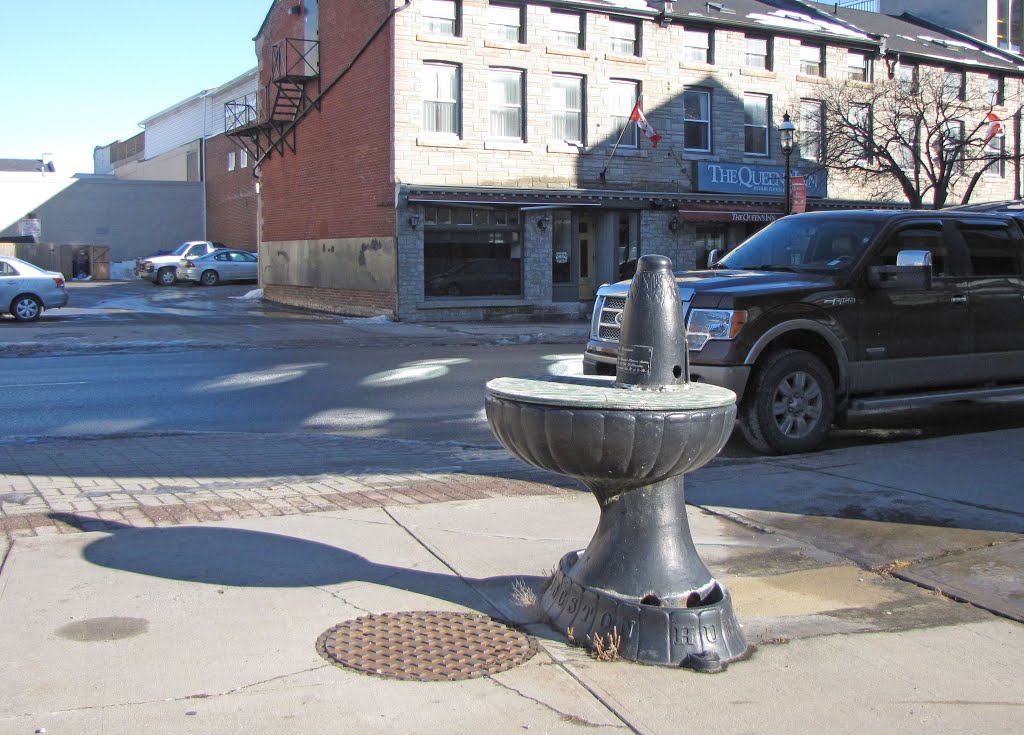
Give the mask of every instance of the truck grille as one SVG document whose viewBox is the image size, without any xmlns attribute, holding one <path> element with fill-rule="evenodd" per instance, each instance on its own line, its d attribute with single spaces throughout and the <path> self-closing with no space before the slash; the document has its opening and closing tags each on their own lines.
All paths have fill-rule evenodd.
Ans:
<svg viewBox="0 0 1024 735">
<path fill-rule="evenodd" d="M 605 297 L 600 307 L 599 318 L 597 332 L 594 336 L 601 339 L 617 341 L 620 335 L 621 322 L 621 314 L 625 305 L 625 298 L 619 297 Z"/>
</svg>

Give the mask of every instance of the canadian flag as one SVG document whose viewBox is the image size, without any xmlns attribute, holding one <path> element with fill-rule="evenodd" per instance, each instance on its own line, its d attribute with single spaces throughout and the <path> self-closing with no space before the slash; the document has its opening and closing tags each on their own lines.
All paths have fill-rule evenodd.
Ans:
<svg viewBox="0 0 1024 735">
<path fill-rule="evenodd" d="M 653 127 L 648 122 L 641 109 L 639 99 L 635 105 L 629 118 L 631 121 L 635 121 L 640 130 L 651 140 L 652 147 L 656 148 L 658 143 L 662 138 Z"/>
<path fill-rule="evenodd" d="M 1004 130 L 1001 119 L 993 112 L 991 110 L 986 116 L 985 120 L 989 125 L 988 131 L 984 141 L 986 143 L 990 142 L 993 138 L 999 137 L 1003 137 L 1004 133 Z"/>
</svg>

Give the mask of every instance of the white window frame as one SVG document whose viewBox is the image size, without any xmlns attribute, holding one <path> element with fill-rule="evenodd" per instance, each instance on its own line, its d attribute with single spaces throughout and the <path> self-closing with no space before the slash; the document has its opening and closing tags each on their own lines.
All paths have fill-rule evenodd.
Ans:
<svg viewBox="0 0 1024 735">
<path fill-rule="evenodd" d="M 462 93 L 461 76 L 461 67 L 457 64 L 429 61 L 424 63 L 421 87 L 423 91 L 423 117 L 421 129 L 425 133 L 432 136 L 440 136 L 454 138 L 461 138 Z M 453 110 L 453 124 L 454 130 L 440 130 L 432 129 L 429 123 L 431 119 L 429 111 L 431 105 L 444 105 L 451 106 Z M 446 75 L 451 74 L 454 81 L 455 94 L 453 98 L 443 96 L 441 87 L 439 83 L 441 69 Z"/>
<path fill-rule="evenodd" d="M 684 150 L 691 152 L 710 152 L 712 148 L 712 127 L 711 123 L 712 109 L 712 95 L 709 89 L 692 87 L 684 89 L 683 96 L 683 116 Z M 704 136 L 706 144 L 703 148 L 691 145 L 690 137 L 687 133 L 688 129 L 696 125 L 703 125 L 706 129 Z M 690 117 L 687 102 L 687 96 L 697 96 L 704 100 L 703 104 L 705 117 Z"/>
<path fill-rule="evenodd" d="M 824 46 L 817 44 L 802 43 L 800 47 L 800 73 L 805 76 L 825 77 L 825 59 Z"/>
<path fill-rule="evenodd" d="M 847 78 L 853 81 L 871 82 L 871 64 L 866 52 L 851 50 L 847 50 Z"/>
<path fill-rule="evenodd" d="M 457 37 L 461 35 L 461 0 L 419 0 L 421 28 L 424 33 L 432 35 Z"/>
<path fill-rule="evenodd" d="M 823 127 L 823 101 L 814 99 L 801 99 L 800 104 L 798 150 L 800 159 L 820 163 L 823 157 L 824 132 Z"/>
<path fill-rule="evenodd" d="M 746 93 L 744 97 L 744 155 L 751 156 L 767 157 L 770 152 L 769 122 L 771 118 L 771 95 Z M 753 122 L 748 110 L 747 102 L 756 100 L 762 103 L 764 118 L 764 125 Z M 758 138 L 763 140 L 764 146 L 763 152 L 747 149 L 748 131 L 762 131 Z"/>
<path fill-rule="evenodd" d="M 912 117 L 901 117 L 896 120 L 897 132 L 898 136 L 897 149 L 894 153 L 894 161 L 906 174 L 913 175 L 916 169 L 916 150 L 918 134 L 916 122 Z M 909 139 L 912 145 L 905 145 L 900 141 Z"/>
<path fill-rule="evenodd" d="M 772 40 L 769 36 L 753 35 L 749 35 L 745 37 L 745 47 L 744 66 L 751 69 L 770 71 L 773 65 L 772 58 Z"/>
<path fill-rule="evenodd" d="M 966 75 L 963 69 L 946 69 L 943 71 L 942 92 L 942 100 L 946 103 L 960 101 L 964 101 L 966 90 Z"/>
<path fill-rule="evenodd" d="M 235 151 L 229 151 L 227 157 L 227 171 L 230 172 L 235 170 L 236 166 Z"/>
<path fill-rule="evenodd" d="M 248 151 L 243 148 L 239 150 L 239 168 L 248 168 Z"/>
<path fill-rule="evenodd" d="M 585 145 L 586 133 L 586 121 L 585 117 L 586 101 L 586 77 L 582 75 L 568 74 L 553 74 L 551 103 L 552 115 L 552 138 L 559 142 L 578 145 Z M 566 137 L 559 134 L 559 115 L 563 118 L 562 129 L 567 128 L 569 119 L 575 118 L 575 124 L 578 134 L 574 137 Z M 566 94 L 559 92 L 570 87 L 570 81 L 577 89 L 577 94 L 579 101 L 579 106 L 575 108 L 569 105 Z"/>
<path fill-rule="evenodd" d="M 609 34 L 609 47 L 613 54 L 624 56 L 641 56 L 641 51 L 640 43 L 641 39 L 640 24 L 636 21 L 617 18 L 609 18 L 608 24 Z"/>
<path fill-rule="evenodd" d="M 992 158 L 999 158 L 998 162 L 985 170 L 984 176 L 992 178 L 1005 178 L 1005 159 L 1004 155 L 1005 145 L 1005 136 L 995 136 L 984 144 L 982 155 L 986 162 Z"/>
<path fill-rule="evenodd" d="M 516 43 L 521 44 L 525 42 L 524 6 L 516 4 L 491 2 L 487 7 L 488 39 L 502 43 Z"/>
<path fill-rule="evenodd" d="M 872 109 L 870 104 L 864 103 L 852 103 L 848 110 L 848 121 L 857 128 L 863 128 L 865 139 L 859 142 L 862 148 L 863 156 L 857 160 L 865 163 L 871 161 L 871 141 L 873 134 Z"/>
<path fill-rule="evenodd" d="M 609 83 L 609 104 L 611 111 L 611 143 L 619 139 L 619 133 L 624 129 L 619 146 L 625 148 L 637 148 L 639 143 L 638 136 L 638 128 L 635 122 L 629 119 L 641 92 L 640 82 L 634 80 L 618 79 L 611 79 Z M 628 107 L 624 106 L 629 98 Z"/>
<path fill-rule="evenodd" d="M 488 83 L 489 117 L 489 135 L 492 139 L 525 141 L 526 128 L 525 113 L 525 71 L 521 69 L 497 67 L 489 68 Z M 500 129 L 496 131 L 496 123 L 503 121 L 509 112 L 513 112 L 518 129 L 515 134 L 508 134 Z M 502 82 L 513 78 L 517 85 L 517 98 L 513 100 L 506 99 L 503 93 L 506 87 Z"/>
<path fill-rule="evenodd" d="M 684 29 L 683 58 L 684 62 L 706 64 L 713 64 L 713 38 L 711 30 L 697 29 Z"/>
<path fill-rule="evenodd" d="M 906 94 L 915 94 L 918 90 L 918 66 L 914 64 L 899 62 L 896 73 L 896 80 L 900 90 Z"/>
<path fill-rule="evenodd" d="M 985 94 L 986 104 L 991 108 L 1004 105 L 1004 96 L 1005 84 L 1003 75 L 994 74 L 987 77 L 986 88 Z"/>
<path fill-rule="evenodd" d="M 550 15 L 551 21 L 551 30 L 552 46 L 559 48 L 575 49 L 580 50 L 585 49 L 585 16 L 582 12 L 570 11 L 552 10 Z"/>
<path fill-rule="evenodd" d="M 951 160 L 957 171 L 963 172 L 965 164 L 965 124 L 963 120 L 951 119 L 942 123 L 942 141 L 943 149 L 949 153 L 944 153 L 944 157 L 948 160 L 950 153 L 956 157 Z"/>
</svg>

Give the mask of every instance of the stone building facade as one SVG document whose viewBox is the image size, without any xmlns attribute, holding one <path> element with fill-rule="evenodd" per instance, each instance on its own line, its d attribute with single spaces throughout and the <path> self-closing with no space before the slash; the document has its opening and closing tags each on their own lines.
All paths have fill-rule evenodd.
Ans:
<svg viewBox="0 0 1024 735">
<path fill-rule="evenodd" d="M 785 212 L 784 159 L 777 127 L 788 111 L 807 142 L 816 137 L 807 117 L 828 78 L 866 84 L 909 64 L 961 69 L 969 85 L 984 85 L 996 73 L 1010 98 L 1016 95 L 1024 59 L 978 44 L 973 50 L 934 29 L 874 13 L 830 14 L 820 5 L 789 0 L 737 0 L 721 3 L 620 0 L 290 0 L 273 3 L 257 39 L 263 108 L 250 127 L 228 132 L 248 141 L 260 173 L 262 281 L 266 298 L 351 315 L 383 314 L 408 321 L 587 315 L 596 287 L 628 275 L 639 254 L 665 253 L 679 269 L 703 265 L 711 248 L 728 249 Z M 855 182 L 814 170 L 811 151 L 798 145 L 790 161 L 793 174 L 806 174 L 807 209 L 901 205 L 896 201 L 875 202 Z M 1020 170 L 1008 163 L 982 179 L 973 199 L 1005 199 L 1020 193 Z M 283 73 L 289 47 L 317 50 L 317 67 L 297 81 Z M 1019 161 L 1019 136 L 1007 136 L 1008 160 Z M 296 85 L 304 101 L 290 111 L 283 100 Z M 629 119 L 639 109 L 655 139 Z M 293 112 L 291 120 L 272 120 L 281 111 Z M 1010 120 L 1017 111 L 1004 107 L 999 113 Z"/>
</svg>

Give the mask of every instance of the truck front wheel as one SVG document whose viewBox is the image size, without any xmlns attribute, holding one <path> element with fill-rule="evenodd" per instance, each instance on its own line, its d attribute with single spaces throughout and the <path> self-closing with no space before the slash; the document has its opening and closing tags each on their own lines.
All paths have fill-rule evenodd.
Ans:
<svg viewBox="0 0 1024 735">
<path fill-rule="evenodd" d="M 831 375 L 823 362 L 813 354 L 804 351 L 789 349 L 768 355 L 756 370 L 751 384 L 747 386 L 744 404 L 741 408 L 740 427 L 745 438 L 756 451 L 769 454 L 790 454 L 813 450 L 823 441 L 833 421 L 835 410 L 835 390 Z"/>
</svg>

